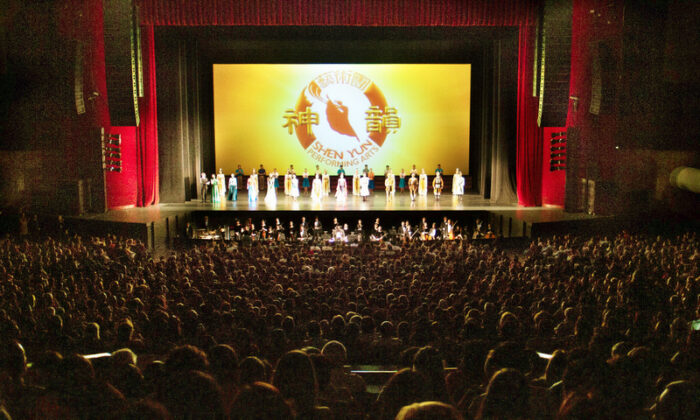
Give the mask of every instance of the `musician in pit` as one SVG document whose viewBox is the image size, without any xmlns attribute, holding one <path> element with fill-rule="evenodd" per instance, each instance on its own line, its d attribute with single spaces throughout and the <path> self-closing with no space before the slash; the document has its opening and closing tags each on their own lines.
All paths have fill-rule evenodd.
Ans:
<svg viewBox="0 0 700 420">
<path fill-rule="evenodd" d="M 333 230 L 332 236 L 331 237 L 331 241 L 337 243 L 344 243 L 348 242 L 348 240 L 342 225 L 338 224 L 336 224 Z"/>
<path fill-rule="evenodd" d="M 355 229 L 355 233 L 358 242 L 362 242 L 364 238 L 364 235 L 362 222 L 361 218 L 360 220 L 359 218 Z"/>
<path fill-rule="evenodd" d="M 425 241 L 430 239 L 430 229 L 425 217 L 423 217 L 420 225 L 421 239 Z"/>
<path fill-rule="evenodd" d="M 316 216 L 314 220 L 313 227 L 313 235 L 315 240 L 320 238 L 322 234 L 323 230 L 322 224 L 319 220 L 318 216 Z"/>
<path fill-rule="evenodd" d="M 308 227 L 307 227 L 305 222 L 303 220 L 299 227 L 299 238 L 298 238 L 300 242 L 304 242 L 311 238 L 310 237 L 308 231 Z"/>
<path fill-rule="evenodd" d="M 443 217 L 443 219 L 440 225 L 439 229 L 439 233 L 441 237 L 441 238 L 445 239 L 447 236 L 447 228 L 449 221 L 447 217 Z"/>
<path fill-rule="evenodd" d="M 385 234 L 380 224 L 375 224 L 375 229 L 371 235 L 370 236 L 370 240 L 374 242 L 381 242 L 385 239 Z"/>
<path fill-rule="evenodd" d="M 443 235 L 443 239 L 450 240 L 454 240 L 455 238 L 455 227 L 453 222 L 449 219 L 447 219 L 447 221 Z"/>
<path fill-rule="evenodd" d="M 287 232 L 287 236 L 288 240 L 293 242 L 296 237 L 295 235 L 296 233 L 294 225 L 294 222 L 290 220 Z"/>
<path fill-rule="evenodd" d="M 280 241 L 284 240 L 285 236 L 284 232 L 284 228 L 279 218 L 275 218 L 275 240 Z"/>
<path fill-rule="evenodd" d="M 401 237 L 402 242 L 407 242 L 411 240 L 413 235 L 412 232 L 411 224 L 407 221 L 402 221 L 401 224 L 400 232 L 399 233 Z"/>
<path fill-rule="evenodd" d="M 434 240 L 438 239 L 438 230 L 435 222 L 433 222 L 430 229 L 428 234 L 429 238 L 429 240 Z"/>
<path fill-rule="evenodd" d="M 267 241 L 269 238 L 269 230 L 264 219 L 262 220 L 261 221 L 260 229 L 258 232 L 258 240 L 263 241 Z"/>
</svg>

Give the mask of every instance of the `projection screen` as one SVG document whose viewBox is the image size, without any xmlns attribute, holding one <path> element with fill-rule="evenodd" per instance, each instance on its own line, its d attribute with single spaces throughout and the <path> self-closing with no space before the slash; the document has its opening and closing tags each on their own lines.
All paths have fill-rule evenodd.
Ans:
<svg viewBox="0 0 700 420">
<path fill-rule="evenodd" d="M 367 166 L 382 175 L 388 164 L 396 174 L 403 168 L 408 172 L 413 165 L 432 174 L 439 163 L 446 173 L 453 173 L 456 167 L 468 175 L 469 148 L 471 64 L 213 64 L 214 125 L 216 166 L 231 174 L 240 163 L 246 174 L 263 163 L 268 172 L 276 168 L 282 174 L 291 164 L 299 175 L 306 167 L 312 175 L 317 165 L 333 174 L 343 165 L 348 175 Z"/>
</svg>

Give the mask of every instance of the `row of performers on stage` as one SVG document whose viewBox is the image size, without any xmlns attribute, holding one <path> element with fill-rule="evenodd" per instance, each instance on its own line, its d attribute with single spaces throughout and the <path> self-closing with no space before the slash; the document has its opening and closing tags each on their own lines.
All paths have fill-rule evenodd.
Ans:
<svg viewBox="0 0 700 420">
<path fill-rule="evenodd" d="M 358 220 L 355 227 L 352 231 L 347 223 L 342 224 L 334 217 L 332 227 L 329 231 L 325 231 L 317 216 L 310 225 L 304 216 L 297 226 L 290 220 L 286 226 L 276 217 L 274 226 L 268 225 L 263 218 L 257 227 L 249 218 L 243 225 L 237 218 L 233 226 L 222 227 L 218 237 L 222 239 L 242 241 L 277 242 L 309 242 L 313 243 L 322 242 L 337 243 L 360 242 L 368 241 L 373 242 L 389 241 L 394 243 L 416 241 L 453 240 L 462 240 L 466 238 L 460 226 L 445 216 L 441 224 L 428 223 L 424 217 L 420 223 L 414 226 L 408 221 L 402 221 L 400 227 L 384 230 L 378 217 L 371 230 L 365 231 L 362 220 Z M 491 239 L 495 237 L 489 224 L 488 229 L 482 230 L 482 222 L 478 220 L 472 238 L 477 239 Z M 209 221 L 205 216 L 205 226 Z"/>
<path fill-rule="evenodd" d="M 330 175 L 325 171 L 321 174 L 317 165 L 317 171 L 311 182 L 309 172 L 305 169 L 301 177 L 301 186 L 292 165 L 284 176 L 283 185 L 285 195 L 292 197 L 295 201 L 300 195 L 300 187 L 304 190 L 305 195 L 311 188 L 311 195 L 312 201 L 320 201 L 331 194 Z M 402 169 L 397 181 L 397 177 L 387 165 L 384 177 L 384 185 L 387 202 L 393 199 L 397 188 L 402 192 L 407 186 L 412 201 L 420 196 L 424 197 L 428 195 L 428 176 L 423 169 L 419 175 L 414 165 L 408 176 Z M 228 189 L 226 183 L 226 177 L 221 168 L 218 174 L 212 174 L 210 179 L 203 171 L 200 178 L 202 202 L 206 202 L 209 194 L 213 203 L 237 200 L 240 177 L 233 173 L 228 180 Z M 342 201 L 346 199 L 349 193 L 356 196 L 361 196 L 365 202 L 374 189 L 374 177 L 368 172 L 356 170 L 349 183 L 342 165 L 338 171 L 335 196 L 338 201 Z M 266 178 L 254 172 L 246 181 L 249 202 L 258 200 L 261 189 L 260 181 Z M 275 170 L 267 177 L 265 201 L 276 201 L 280 175 Z M 438 164 L 438 168 L 432 181 L 432 189 L 434 197 L 439 200 L 445 186 L 445 182 Z M 460 170 L 456 169 L 452 182 L 452 194 L 458 196 L 464 195 L 465 180 Z"/>
</svg>

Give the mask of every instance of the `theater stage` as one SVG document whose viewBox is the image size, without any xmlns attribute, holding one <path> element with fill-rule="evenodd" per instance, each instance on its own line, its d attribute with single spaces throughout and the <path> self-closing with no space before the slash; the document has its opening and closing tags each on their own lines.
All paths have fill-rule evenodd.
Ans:
<svg viewBox="0 0 700 420">
<path fill-rule="evenodd" d="M 616 218 L 578 213 L 567 213 L 560 207 L 521 207 L 514 203 L 498 203 L 474 194 L 457 197 L 447 194 L 436 200 L 432 194 L 412 202 L 408 192 L 398 193 L 389 202 L 383 192 L 375 192 L 365 203 L 360 197 L 350 196 L 344 201 L 338 201 L 332 196 L 326 197 L 319 203 L 312 202 L 308 195 L 299 197 L 296 201 L 280 193 L 274 202 L 262 200 L 250 202 L 243 191 L 235 202 L 207 203 L 192 201 L 181 203 L 166 203 L 144 208 L 121 208 L 98 214 L 89 214 L 67 218 L 67 223 L 78 232 L 101 235 L 108 232 L 123 236 L 141 239 L 156 251 L 164 252 L 172 245 L 175 238 L 182 237 L 188 222 L 195 227 L 202 227 L 205 215 L 212 227 L 250 218 L 257 223 L 264 218 L 269 225 L 278 217 L 284 224 L 294 220 L 295 225 L 303 216 L 309 219 L 317 216 L 328 227 L 333 217 L 337 217 L 340 222 L 354 226 L 359 218 L 369 227 L 376 217 L 380 218 L 385 229 L 406 219 L 415 224 L 424 217 L 430 222 L 439 222 L 443 216 L 458 221 L 464 229 L 471 231 L 477 218 L 491 224 L 495 233 L 500 237 L 531 237 L 554 233 L 605 230 Z"/>
<path fill-rule="evenodd" d="M 394 194 L 392 198 L 387 200 L 386 194 L 381 190 L 367 197 L 367 201 L 363 201 L 361 197 L 351 195 L 342 200 L 337 200 L 333 194 L 323 198 L 320 202 L 312 201 L 309 194 L 300 196 L 296 200 L 279 192 L 274 200 L 266 200 L 264 191 L 258 200 L 250 201 L 246 192 L 239 193 L 238 201 L 227 201 L 219 203 L 192 201 L 187 203 L 188 208 L 199 210 L 248 211 L 337 211 L 341 212 L 354 211 L 468 211 L 490 209 L 499 209 L 503 210 L 516 208 L 518 205 L 506 205 L 494 203 L 477 195 L 454 196 L 450 194 L 443 194 L 439 200 L 430 192 L 426 197 L 419 196 L 415 201 L 411 200 L 408 192 Z"/>
</svg>

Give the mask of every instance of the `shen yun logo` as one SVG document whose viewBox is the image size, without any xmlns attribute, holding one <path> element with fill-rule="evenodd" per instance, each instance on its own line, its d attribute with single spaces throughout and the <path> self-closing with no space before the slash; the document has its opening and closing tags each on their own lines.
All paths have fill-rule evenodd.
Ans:
<svg viewBox="0 0 700 420">
<path fill-rule="evenodd" d="M 333 167 L 343 166 L 349 169 L 360 166 L 374 156 L 387 139 L 388 134 L 397 132 L 402 123 L 396 108 L 389 106 L 383 94 L 373 81 L 361 74 L 353 71 L 336 70 L 321 74 L 312 80 L 303 90 L 294 108 L 287 109 L 283 115 L 284 123 L 282 127 L 287 129 L 289 135 L 296 133 L 296 137 L 308 155 L 317 162 Z"/>
</svg>

